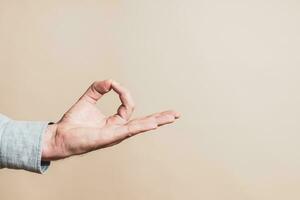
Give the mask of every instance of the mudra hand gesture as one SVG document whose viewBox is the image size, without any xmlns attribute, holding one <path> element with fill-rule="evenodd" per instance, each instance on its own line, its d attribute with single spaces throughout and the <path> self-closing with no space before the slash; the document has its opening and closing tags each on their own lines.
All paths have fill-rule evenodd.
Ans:
<svg viewBox="0 0 300 200">
<path fill-rule="evenodd" d="M 128 90 L 115 81 L 113 80 L 107 80 L 94 82 L 80 98 L 63 116 L 57 123 L 49 125 L 43 139 L 42 160 L 48 161 L 62 159 L 74 155 L 83 154 L 95 150 L 115 145 L 132 136 L 151 130 L 156 129 L 160 126 L 174 122 L 175 120 L 179 118 L 179 113 L 171 110 L 157 113 L 147 116 L 130 120 L 130 118 L 134 110 L 134 102 Z M 105 116 L 96 106 L 96 102 L 105 94 L 112 90 L 118 94 L 122 104 L 118 108 L 117 113 L 111 116 Z"/>
</svg>

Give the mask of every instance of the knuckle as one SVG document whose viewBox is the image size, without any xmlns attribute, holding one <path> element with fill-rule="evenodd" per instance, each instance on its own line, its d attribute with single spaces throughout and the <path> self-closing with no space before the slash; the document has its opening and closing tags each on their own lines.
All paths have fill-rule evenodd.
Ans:
<svg viewBox="0 0 300 200">
<path fill-rule="evenodd" d="M 93 91 L 97 85 L 98 81 L 94 81 L 91 85 L 90 87 Z"/>
<path fill-rule="evenodd" d="M 157 129 L 158 127 L 158 125 L 156 121 L 155 117 L 151 117 L 150 119 L 149 128 L 153 130 Z"/>
<path fill-rule="evenodd" d="M 151 127 L 152 130 L 156 130 L 158 127 L 159 126 L 155 123 L 153 123 Z"/>
<path fill-rule="evenodd" d="M 131 95 L 129 90 L 127 88 L 123 88 L 123 95 L 124 93 L 125 97 L 129 97 Z"/>
<path fill-rule="evenodd" d="M 128 106 L 128 108 L 130 111 L 134 111 L 135 109 L 135 104 L 131 102 L 130 102 Z"/>
<path fill-rule="evenodd" d="M 126 126 L 127 130 L 127 137 L 132 137 L 134 134 L 132 127 L 132 125 L 128 125 L 130 126 Z"/>
<path fill-rule="evenodd" d="M 132 103 L 131 108 L 133 112 L 136 108 L 136 107 L 135 103 Z"/>
</svg>

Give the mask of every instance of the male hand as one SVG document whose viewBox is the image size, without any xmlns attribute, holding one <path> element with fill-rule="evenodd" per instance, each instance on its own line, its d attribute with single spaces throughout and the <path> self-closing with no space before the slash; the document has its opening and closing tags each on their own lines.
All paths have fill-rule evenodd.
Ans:
<svg viewBox="0 0 300 200">
<path fill-rule="evenodd" d="M 111 146 L 119 143 L 125 139 L 138 134 L 144 132 L 158 128 L 160 126 L 174 122 L 175 120 L 179 118 L 179 113 L 170 110 L 131 120 L 130 118 L 134 109 L 134 103 L 129 91 L 114 80 L 106 80 L 94 82 L 80 98 L 63 116 L 56 124 L 49 125 L 43 139 L 42 160 L 46 161 L 62 159 L 74 155 L 83 154 L 95 150 Z M 111 116 L 106 116 L 96 107 L 96 103 L 103 95 L 111 90 L 111 89 L 117 93 L 122 103 L 115 114 Z"/>
</svg>

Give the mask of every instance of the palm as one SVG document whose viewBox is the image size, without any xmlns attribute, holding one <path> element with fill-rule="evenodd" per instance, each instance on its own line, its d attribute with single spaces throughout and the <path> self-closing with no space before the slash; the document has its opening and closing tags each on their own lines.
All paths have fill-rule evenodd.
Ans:
<svg viewBox="0 0 300 200">
<path fill-rule="evenodd" d="M 106 118 L 106 116 L 97 108 L 95 104 L 89 103 L 91 102 L 84 100 L 80 100 L 82 101 L 79 101 L 66 113 L 62 119 L 63 122 L 68 123 L 82 125 L 82 126 L 101 127 L 105 124 Z"/>
<path fill-rule="evenodd" d="M 148 131 L 156 128 L 159 126 L 173 122 L 173 121 L 180 116 L 175 111 L 167 111 L 128 121 L 129 120 L 134 109 L 134 104 L 131 96 L 127 90 L 114 81 L 108 80 L 107 81 L 95 82 L 75 104 L 68 110 L 57 124 L 57 129 L 55 137 L 62 150 L 56 154 L 57 159 L 70 156 L 76 154 L 82 154 L 97 149 L 114 145 L 122 141 L 127 138 L 142 132 Z M 96 103 L 104 94 L 112 89 L 118 93 L 122 103 L 116 114 L 107 117 L 97 108 Z"/>
</svg>

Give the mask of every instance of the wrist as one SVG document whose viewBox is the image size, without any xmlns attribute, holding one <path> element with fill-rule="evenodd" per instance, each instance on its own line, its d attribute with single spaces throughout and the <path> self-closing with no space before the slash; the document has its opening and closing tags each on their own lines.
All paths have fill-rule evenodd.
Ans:
<svg viewBox="0 0 300 200">
<path fill-rule="evenodd" d="M 53 160 L 51 158 L 53 157 L 56 144 L 55 139 L 57 128 L 57 124 L 55 123 L 49 123 L 47 127 L 44 136 L 43 134 L 42 147 L 42 160 L 45 161 L 49 161 Z"/>
</svg>

